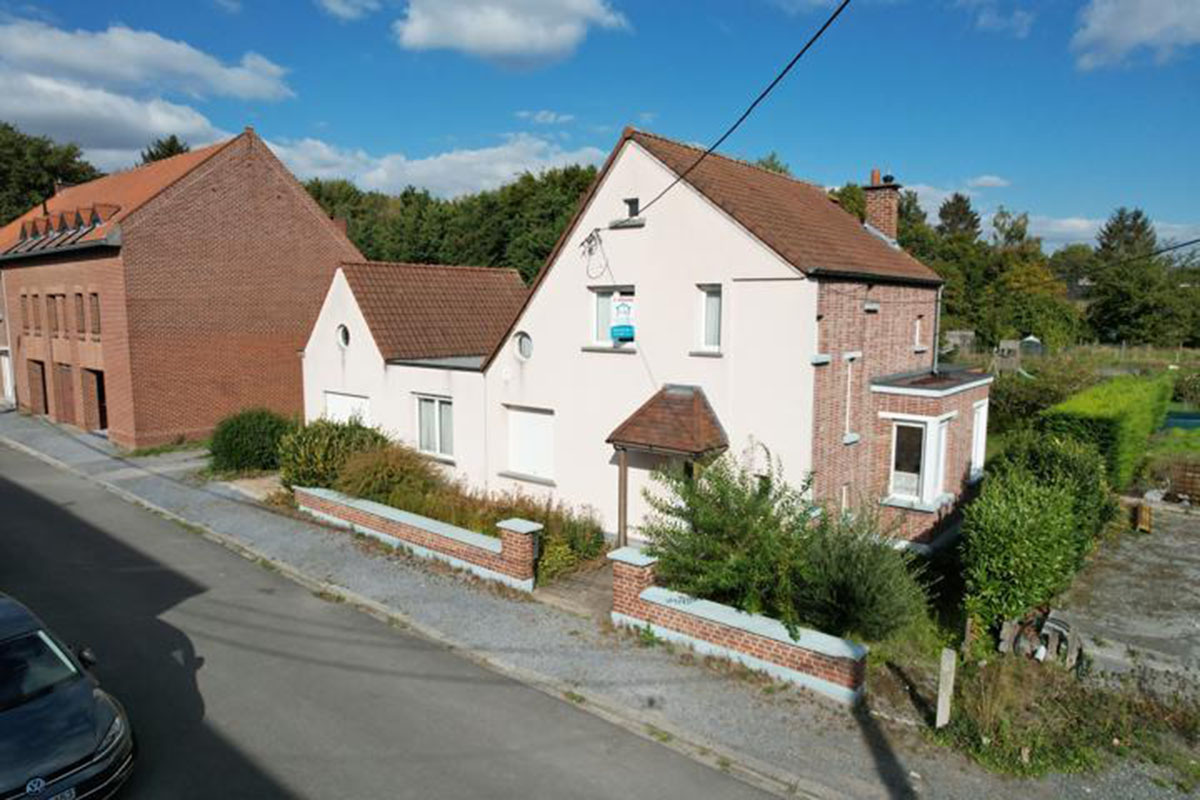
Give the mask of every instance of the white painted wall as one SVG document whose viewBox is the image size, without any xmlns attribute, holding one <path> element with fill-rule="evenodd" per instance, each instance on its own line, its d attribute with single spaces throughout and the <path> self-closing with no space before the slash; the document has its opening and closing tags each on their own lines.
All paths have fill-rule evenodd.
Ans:
<svg viewBox="0 0 1200 800">
<path fill-rule="evenodd" d="M 540 494 L 548 492 L 572 504 L 594 506 L 608 531 L 616 530 L 617 470 L 613 449 L 604 441 L 614 429 L 665 383 L 700 384 L 730 437 L 731 449 L 741 453 L 753 439 L 766 443 L 783 462 L 785 473 L 798 485 L 811 468 L 813 373 L 810 359 L 816 348 L 816 287 L 686 184 L 678 185 L 649 211 L 644 229 L 607 230 L 608 222 L 625 216 L 624 197 L 638 197 L 645 203 L 673 179 L 673 175 L 637 144 L 628 142 L 515 328 L 533 336 L 534 354 L 527 362 L 518 358 L 510 340 L 487 371 L 488 487 Z M 555 471 L 553 487 L 501 477 L 508 451 L 505 404 L 554 410 Z M 635 285 L 637 334 L 636 353 L 588 352 L 593 330 L 591 285 Z M 723 287 L 722 358 L 688 355 L 700 346 L 702 295 L 696 284 L 718 284 Z M 631 458 L 630 523 L 637 526 L 647 508 L 641 496 L 655 459 Z M 597 226 L 604 246 L 590 257 L 577 246 Z"/>
<path fill-rule="evenodd" d="M 323 415 L 325 390 L 369 397 L 371 422 L 401 441 L 416 445 L 416 393 L 452 397 L 454 404 L 456 473 L 477 488 L 553 496 L 573 505 L 594 507 L 610 534 L 617 526 L 617 465 L 607 435 L 666 383 L 701 385 L 738 454 L 755 441 L 766 444 L 783 463 L 785 474 L 799 486 L 811 468 L 813 377 L 811 357 L 816 351 L 817 287 L 686 184 L 679 184 L 649 211 L 646 228 L 608 231 L 608 222 L 626 215 L 624 198 L 638 197 L 645 203 L 673 180 L 673 174 L 634 142 L 627 143 L 515 327 L 533 336 L 533 358 L 519 359 L 514 342 L 508 341 L 486 373 L 384 365 L 341 270 L 335 277 L 307 347 L 304 360 L 306 417 Z M 509 477 L 508 407 L 553 410 L 553 485 Z M 635 352 L 589 352 L 594 330 L 592 285 L 634 285 L 637 299 Z M 721 284 L 723 291 L 721 358 L 690 355 L 701 346 L 702 293 L 697 284 Z M 647 508 L 641 494 L 658 459 L 635 453 L 630 458 L 630 522 L 633 536 Z M 601 228 L 602 248 L 589 256 L 577 246 L 593 228 Z M 343 348 L 337 340 L 337 325 L 346 324 L 351 333 L 351 346 Z"/>
</svg>

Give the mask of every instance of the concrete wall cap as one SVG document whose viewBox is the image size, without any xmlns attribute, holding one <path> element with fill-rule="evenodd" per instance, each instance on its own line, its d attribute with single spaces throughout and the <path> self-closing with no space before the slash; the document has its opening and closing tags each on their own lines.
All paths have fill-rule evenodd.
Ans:
<svg viewBox="0 0 1200 800">
<path fill-rule="evenodd" d="M 507 531 L 520 534 L 533 534 L 541 531 L 544 527 L 542 524 L 520 518 L 510 518 L 496 523 L 496 527 L 500 528 Z"/>
<path fill-rule="evenodd" d="M 642 567 L 650 566 L 656 563 L 658 559 L 645 553 L 641 548 L 627 546 L 612 551 L 607 554 L 608 559 L 635 566 Z"/>
</svg>

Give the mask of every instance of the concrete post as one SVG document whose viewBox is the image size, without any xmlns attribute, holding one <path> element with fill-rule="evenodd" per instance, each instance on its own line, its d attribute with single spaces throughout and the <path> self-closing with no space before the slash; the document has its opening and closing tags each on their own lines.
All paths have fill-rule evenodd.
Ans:
<svg viewBox="0 0 1200 800">
<path fill-rule="evenodd" d="M 943 648 L 941 657 L 935 727 L 939 729 L 944 727 L 950 722 L 952 700 L 953 696 L 956 671 L 957 658 L 953 648 Z"/>
</svg>

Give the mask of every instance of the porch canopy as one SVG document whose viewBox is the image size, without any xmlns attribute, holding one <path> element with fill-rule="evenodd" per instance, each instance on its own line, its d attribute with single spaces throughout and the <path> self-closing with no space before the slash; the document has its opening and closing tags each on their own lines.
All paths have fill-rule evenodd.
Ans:
<svg viewBox="0 0 1200 800">
<path fill-rule="evenodd" d="M 627 544 L 628 488 L 628 451 L 633 450 L 694 460 L 723 451 L 728 448 L 728 440 L 724 429 L 700 386 L 667 384 L 650 398 L 612 432 L 606 440 L 617 451 L 619 468 L 618 505 L 618 546 Z"/>
</svg>

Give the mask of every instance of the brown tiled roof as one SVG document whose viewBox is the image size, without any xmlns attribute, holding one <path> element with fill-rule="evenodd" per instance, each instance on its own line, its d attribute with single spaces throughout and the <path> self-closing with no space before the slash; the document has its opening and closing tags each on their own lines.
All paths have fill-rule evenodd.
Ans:
<svg viewBox="0 0 1200 800">
<path fill-rule="evenodd" d="M 823 188 L 714 153 L 706 158 L 684 179 L 788 262 L 805 273 L 940 283 L 940 278 L 933 270 L 864 228 L 857 219 L 831 200 Z M 678 175 L 687 170 L 704 150 L 648 133 L 630 129 L 625 136 L 638 143 Z"/>
<path fill-rule="evenodd" d="M 45 202 L 45 210 L 41 203 L 0 229 L 0 256 L 41 253 L 64 247 L 103 243 L 118 223 L 205 161 L 233 139 L 128 170 L 117 172 L 89 182 L 63 188 Z M 59 232 L 65 214 L 68 230 Z M 76 218 L 82 218 L 83 228 L 75 228 Z M 93 216 L 101 223 L 92 228 Z"/>
<path fill-rule="evenodd" d="M 504 335 L 524 301 L 527 291 L 517 271 L 513 269 L 375 262 L 343 263 L 342 268 L 384 360 L 408 360 L 488 355 Z"/>
<path fill-rule="evenodd" d="M 669 385 L 662 388 L 610 434 L 606 442 L 616 446 L 697 456 L 724 449 L 729 445 L 726 434 L 701 388 L 695 386 Z"/>
</svg>

